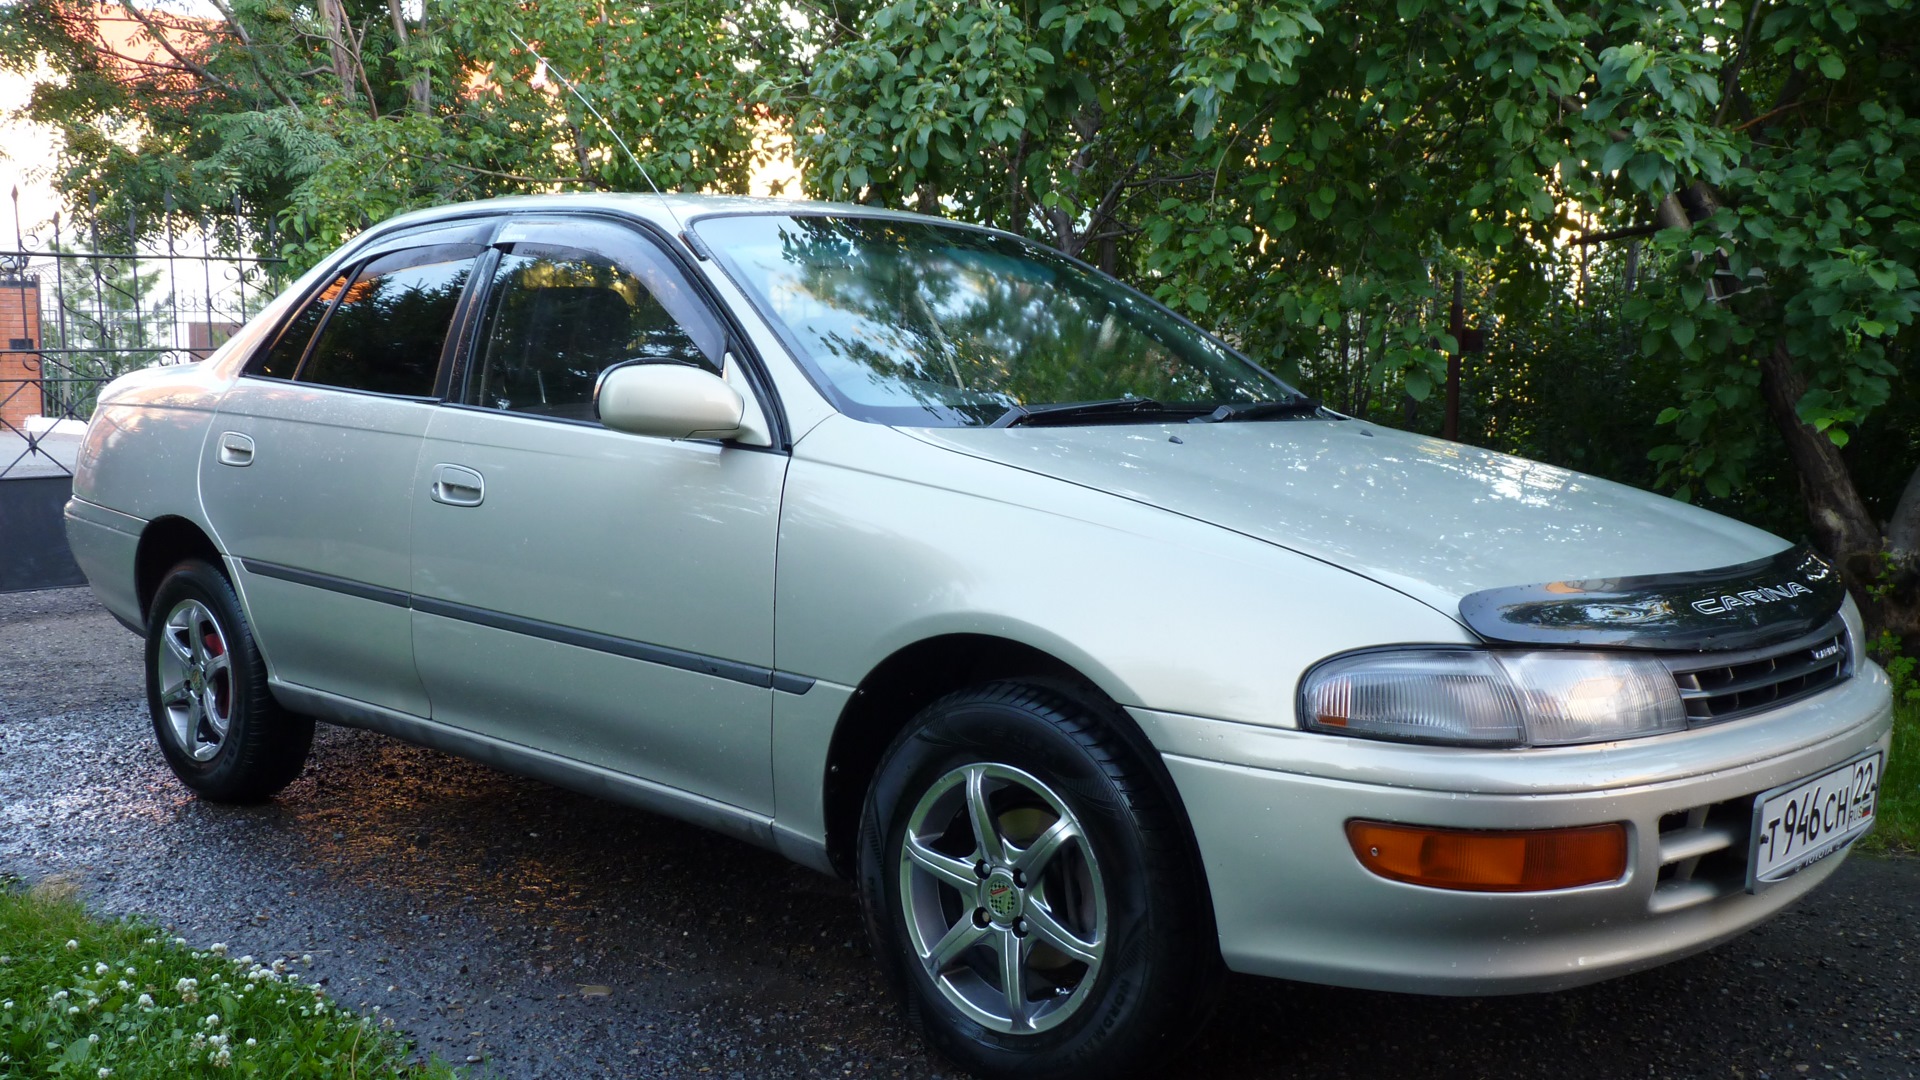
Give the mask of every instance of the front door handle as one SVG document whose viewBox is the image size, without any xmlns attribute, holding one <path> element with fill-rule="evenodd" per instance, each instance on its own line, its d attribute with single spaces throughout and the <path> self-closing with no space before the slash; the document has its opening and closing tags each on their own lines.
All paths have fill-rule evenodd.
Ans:
<svg viewBox="0 0 1920 1080">
<path fill-rule="evenodd" d="M 230 466 L 243 467 L 250 465 L 254 457 L 255 445 L 251 437 L 242 433 L 229 431 L 221 434 L 218 443 L 217 457 L 220 463 Z"/>
<path fill-rule="evenodd" d="M 464 466 L 442 463 L 433 468 L 430 495 L 433 500 L 452 506 L 471 507 L 480 505 L 484 498 L 484 480 L 480 473 Z"/>
</svg>

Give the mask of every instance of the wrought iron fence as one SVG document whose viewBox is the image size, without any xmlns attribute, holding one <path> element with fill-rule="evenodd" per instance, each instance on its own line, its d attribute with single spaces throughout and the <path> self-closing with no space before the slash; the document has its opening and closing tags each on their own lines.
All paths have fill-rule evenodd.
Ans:
<svg viewBox="0 0 1920 1080">
<path fill-rule="evenodd" d="M 96 208 L 79 223 L 56 216 L 42 228 L 23 229 L 17 188 L 13 191 L 14 245 L 0 252 L 0 421 L 0 477 L 71 474 L 80 423 L 89 418 L 102 385 L 136 368 L 204 360 L 285 285 L 284 261 L 250 254 L 251 249 L 273 250 L 273 236 L 254 236 L 236 196 L 231 214 L 183 216 L 168 197 L 162 214 L 147 222 L 130 213 L 124 224 L 104 222 Z"/>
</svg>

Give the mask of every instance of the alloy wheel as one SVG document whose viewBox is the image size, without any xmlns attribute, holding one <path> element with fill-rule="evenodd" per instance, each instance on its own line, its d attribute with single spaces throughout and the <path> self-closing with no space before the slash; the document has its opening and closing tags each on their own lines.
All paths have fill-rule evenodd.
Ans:
<svg viewBox="0 0 1920 1080">
<path fill-rule="evenodd" d="M 1033 775 L 1004 764 L 974 763 L 951 770 L 931 785 L 910 814 L 898 857 L 900 899 L 915 955 L 941 996 L 971 1019 L 995 1031 L 1020 1034 L 1042 1032 L 1063 1022 L 1086 1002 L 1099 971 L 1108 939 L 1106 901 L 1099 864 L 1079 820 L 1059 794 Z"/>
<path fill-rule="evenodd" d="M 160 702 L 171 734 L 179 748 L 197 762 L 214 759 L 225 742 L 231 723 L 234 699 L 231 660 L 226 635 L 208 607 L 197 599 L 183 599 L 170 610 L 164 625 L 157 656 L 160 679 Z"/>
</svg>

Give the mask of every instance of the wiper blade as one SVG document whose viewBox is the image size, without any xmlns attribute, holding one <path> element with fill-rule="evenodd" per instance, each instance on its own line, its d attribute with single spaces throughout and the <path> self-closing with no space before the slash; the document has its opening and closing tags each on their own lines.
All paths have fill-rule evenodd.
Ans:
<svg viewBox="0 0 1920 1080">
<path fill-rule="evenodd" d="M 1205 411 L 1205 406 L 1169 405 L 1149 398 L 1125 397 L 1104 400 L 1036 406 L 1015 405 L 992 423 L 989 427 L 1035 426 L 1070 423 L 1086 419 L 1101 419 L 1165 415 L 1188 416 Z"/>
<path fill-rule="evenodd" d="M 1322 404 L 1318 400 L 1306 395 L 1300 395 L 1287 400 L 1236 404 L 1223 404 L 1206 415 L 1193 418 L 1189 423 L 1215 423 L 1231 421 L 1249 421 L 1290 417 L 1316 416 Z"/>
</svg>

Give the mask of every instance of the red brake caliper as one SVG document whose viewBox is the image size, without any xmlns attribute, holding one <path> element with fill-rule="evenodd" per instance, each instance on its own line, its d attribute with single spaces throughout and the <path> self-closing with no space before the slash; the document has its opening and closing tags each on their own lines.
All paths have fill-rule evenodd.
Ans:
<svg viewBox="0 0 1920 1080">
<path fill-rule="evenodd" d="M 230 680 L 228 671 L 223 671 L 212 683 L 215 701 L 215 707 L 224 719 L 229 713 Z M 208 657 L 217 657 L 224 654 L 224 647 L 218 635 L 210 631 L 204 635 L 203 640 Z"/>
</svg>

